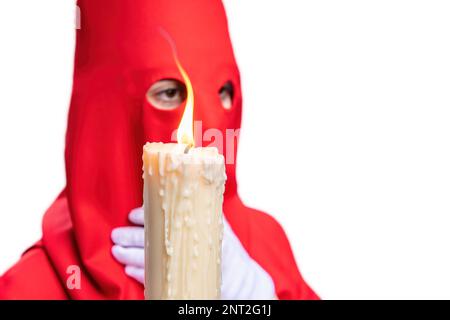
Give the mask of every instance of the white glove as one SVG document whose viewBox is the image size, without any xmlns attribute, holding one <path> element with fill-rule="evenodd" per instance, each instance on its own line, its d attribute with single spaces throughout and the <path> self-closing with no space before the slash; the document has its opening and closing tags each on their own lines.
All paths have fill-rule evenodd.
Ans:
<svg viewBox="0 0 450 320">
<path fill-rule="evenodd" d="M 145 264 L 144 245 L 145 241 L 144 222 L 144 213 L 143 208 L 138 208 L 131 211 L 129 215 L 129 220 L 133 223 L 140 226 L 134 226 L 122 227 L 114 229 L 111 234 L 111 238 L 114 243 L 112 249 L 112 253 L 116 260 L 125 265 L 125 273 L 142 284 L 144 284 Z"/>
<path fill-rule="evenodd" d="M 229 225 L 225 218 L 224 220 L 224 238 L 222 248 L 222 280 L 221 293 L 222 299 L 228 299 L 241 300 L 245 299 L 252 300 L 256 299 L 267 300 L 276 298 L 274 284 L 268 273 L 263 269 L 250 257 Z M 131 211 L 129 215 L 129 220 L 133 223 L 139 226 L 117 228 L 112 231 L 111 238 L 115 245 L 112 248 L 112 253 L 116 260 L 125 265 L 125 273 L 144 285 L 144 268 L 145 262 L 144 245 L 145 241 L 144 230 L 144 213 L 143 208 L 138 208 Z"/>
</svg>

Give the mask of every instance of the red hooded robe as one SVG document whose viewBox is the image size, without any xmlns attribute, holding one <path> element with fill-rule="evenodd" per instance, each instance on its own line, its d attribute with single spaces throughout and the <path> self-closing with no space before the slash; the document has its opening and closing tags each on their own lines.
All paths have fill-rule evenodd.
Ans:
<svg viewBox="0 0 450 320">
<path fill-rule="evenodd" d="M 183 80 L 177 68 L 167 39 L 161 36 L 161 28 L 170 35 L 176 45 L 178 57 L 190 78 L 194 89 L 195 101 L 194 120 L 202 120 L 203 132 L 210 128 L 219 129 L 225 135 L 226 129 L 240 129 L 242 102 L 239 73 L 230 41 L 225 13 L 222 3 L 216 0 L 79 0 L 81 27 L 77 32 L 73 93 L 69 114 L 65 154 L 67 185 L 43 218 L 43 238 L 23 254 L 19 262 L 0 278 L 0 299 L 143 299 L 143 286 L 125 274 L 123 266 L 112 258 L 110 234 L 113 228 L 129 224 L 127 217 L 130 210 L 142 205 L 142 147 L 146 141 L 170 142 L 172 131 L 179 125 L 184 106 L 171 111 L 158 110 L 145 99 L 146 92 L 154 82 L 163 79 Z M 232 154 L 232 163 L 227 164 L 227 181 L 224 202 L 224 213 L 248 253 L 272 276 L 279 299 L 317 299 L 316 295 L 305 282 L 300 274 L 287 238 L 282 228 L 270 215 L 244 206 L 238 195 L 235 172 L 236 145 L 226 144 L 224 151 Z M 228 80 L 234 85 L 234 97 L 231 109 L 227 110 L 222 107 L 218 91 Z M 73 266 L 80 269 L 80 288 L 68 286 L 74 271 Z"/>
</svg>

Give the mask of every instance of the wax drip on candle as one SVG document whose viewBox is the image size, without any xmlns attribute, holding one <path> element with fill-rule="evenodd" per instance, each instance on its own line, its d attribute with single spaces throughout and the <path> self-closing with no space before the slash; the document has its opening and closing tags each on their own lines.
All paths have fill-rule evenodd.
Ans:
<svg viewBox="0 0 450 320">
<path fill-rule="evenodd" d="M 162 178 L 164 176 L 165 172 L 164 173 L 165 169 L 165 159 L 166 155 L 161 153 L 159 155 L 159 174 Z"/>
</svg>

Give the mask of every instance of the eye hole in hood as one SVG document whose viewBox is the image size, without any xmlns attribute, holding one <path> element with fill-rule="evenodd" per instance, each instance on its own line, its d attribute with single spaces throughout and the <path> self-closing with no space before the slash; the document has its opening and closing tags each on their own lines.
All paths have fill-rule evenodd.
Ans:
<svg viewBox="0 0 450 320">
<path fill-rule="evenodd" d="M 178 108 L 186 99 L 187 95 L 187 91 L 185 85 L 181 82 L 177 80 L 173 79 L 163 79 L 153 84 L 149 89 L 146 94 L 147 100 L 151 105 L 158 109 L 165 110 L 172 110 Z"/>
</svg>

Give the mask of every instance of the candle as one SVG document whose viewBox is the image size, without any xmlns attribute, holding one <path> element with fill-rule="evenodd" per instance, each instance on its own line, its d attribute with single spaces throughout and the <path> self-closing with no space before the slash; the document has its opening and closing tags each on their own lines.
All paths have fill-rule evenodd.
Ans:
<svg viewBox="0 0 450 320">
<path fill-rule="evenodd" d="M 218 153 L 217 148 L 190 148 L 185 144 L 147 143 L 144 147 L 144 200 L 145 222 L 145 299 L 219 299 L 221 279 L 221 249 L 223 233 L 222 211 L 224 184 L 226 179 L 224 157 Z"/>
</svg>

